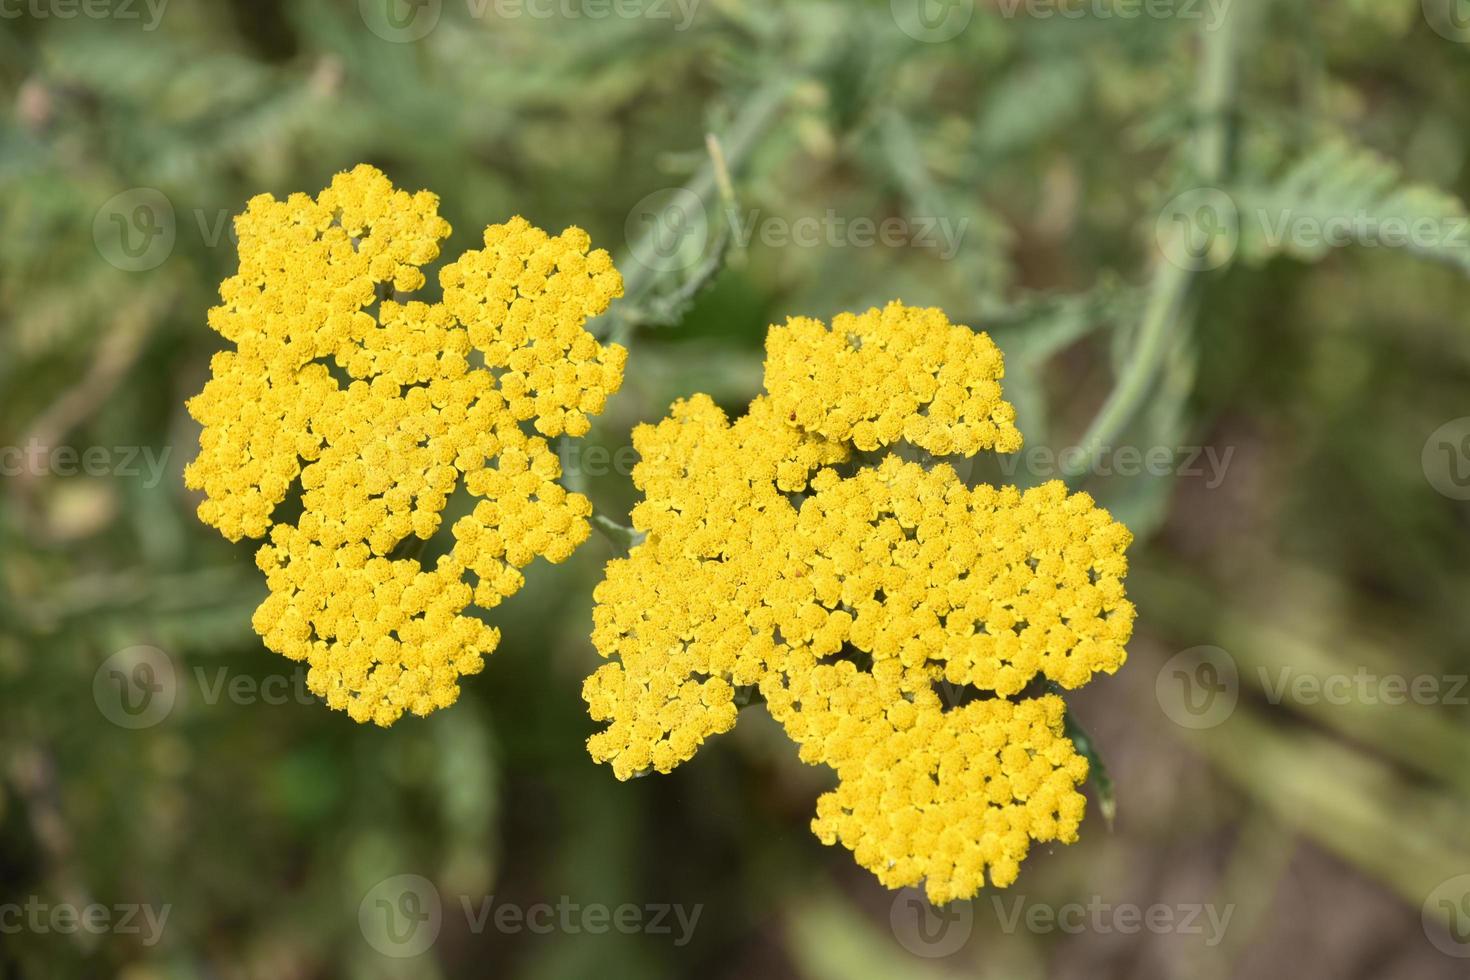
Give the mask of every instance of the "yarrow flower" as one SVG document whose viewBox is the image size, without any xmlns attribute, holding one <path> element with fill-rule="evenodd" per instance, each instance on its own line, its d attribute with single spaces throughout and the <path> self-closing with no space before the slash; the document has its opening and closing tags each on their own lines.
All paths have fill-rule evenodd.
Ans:
<svg viewBox="0 0 1470 980">
<path fill-rule="evenodd" d="M 626 350 L 598 344 L 582 326 L 622 293 L 622 281 L 605 250 L 591 251 L 587 234 L 576 227 L 552 237 L 519 217 L 486 228 L 483 249 L 468 251 L 439 271 L 442 300 L 429 303 L 405 297 L 425 285 L 424 267 L 450 232 L 433 193 L 396 190 L 382 172 L 363 164 L 337 176 L 320 195 L 256 196 L 236 220 L 240 270 L 220 285 L 221 304 L 209 311 L 209 325 L 236 347 L 212 358 L 212 377 L 187 407 L 202 427 L 199 456 L 185 469 L 186 484 L 204 493 L 198 516 L 231 540 L 267 537 L 256 558 L 271 591 L 252 621 L 268 648 L 309 665 L 308 689 L 355 719 L 389 726 L 407 710 L 422 716 L 457 700 L 460 676 L 476 673 L 499 641 L 498 631 L 464 610 L 493 607 L 523 585 L 520 569 L 538 555 L 554 563 L 565 559 L 589 535 L 589 501 L 559 486 L 560 464 L 546 438 L 582 435 L 621 383 Z M 404 554 L 409 538 L 427 540 L 439 529 L 450 494 L 461 486 L 478 501 L 470 514 L 452 523 L 453 547 L 429 569 Z M 299 480 L 302 513 L 293 520 L 277 519 L 276 511 Z"/>
<path fill-rule="evenodd" d="M 838 787 L 818 799 L 813 831 L 826 844 L 841 842 L 889 888 L 923 885 L 936 904 L 973 896 L 987 880 L 999 887 L 1014 882 L 1032 841 L 1074 841 L 1083 812 L 1087 761 L 1063 733 L 1065 704 L 1050 688 L 1074 689 L 1122 665 L 1135 613 L 1122 588 L 1130 533 L 1083 493 L 1069 494 L 1059 480 L 1028 490 L 966 485 L 947 462 L 925 467 L 904 454 L 959 455 L 1020 449 L 1013 408 L 1001 399 L 1002 355 L 987 335 L 950 323 L 941 311 L 894 304 L 831 323 L 795 317 L 767 335 L 764 393 L 734 422 L 706 395 L 676 402 L 666 420 L 634 430 L 635 483 L 644 495 L 631 517 L 644 539 L 609 567 L 596 592 L 594 645 L 608 660 L 583 685 L 590 716 L 608 725 L 589 739 L 590 754 L 625 779 L 652 769 L 663 773 L 693 756 L 705 739 L 734 727 L 738 702 L 757 689 L 806 762 L 835 769 Z"/>
</svg>

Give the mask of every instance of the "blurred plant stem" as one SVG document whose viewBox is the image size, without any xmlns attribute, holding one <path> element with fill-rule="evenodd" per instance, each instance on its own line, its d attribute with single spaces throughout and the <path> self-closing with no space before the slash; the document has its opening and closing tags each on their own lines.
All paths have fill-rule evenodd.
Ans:
<svg viewBox="0 0 1470 980">
<path fill-rule="evenodd" d="M 91 904 L 90 891 L 82 877 L 82 868 L 76 857 L 76 841 L 65 816 L 61 786 L 54 756 L 50 750 L 40 745 L 21 742 L 6 744 L 8 764 L 5 774 L 18 793 L 45 868 L 45 872 L 54 893 L 80 907 Z M 97 945 L 97 937 L 87 930 L 77 930 L 71 938 L 81 948 L 89 950 Z"/>
<path fill-rule="evenodd" d="M 644 535 L 630 527 L 625 526 L 600 513 L 594 513 L 591 518 L 592 526 L 611 542 L 618 551 L 621 556 L 627 556 L 631 549 L 643 540 Z"/>
<path fill-rule="evenodd" d="M 1451 869 L 1470 867 L 1470 847 L 1464 839 L 1465 807 L 1462 800 L 1407 776 L 1378 759 L 1310 730 L 1286 729 L 1267 720 L 1265 712 L 1240 706 L 1225 725 L 1190 734 L 1189 741 L 1244 794 L 1260 802 L 1276 818 L 1386 884 L 1417 909 Z"/>
<path fill-rule="evenodd" d="M 1402 669 L 1389 632 L 1382 647 L 1349 622 L 1339 604 L 1350 599 L 1316 582 L 1311 571 L 1288 567 L 1273 574 L 1273 592 L 1291 598 L 1277 609 L 1269 600 L 1220 606 L 1218 591 L 1173 564 L 1144 563 L 1129 572 L 1135 594 L 1144 597 L 1158 630 L 1180 637 L 1206 635 L 1226 651 L 1237 669 L 1240 700 L 1229 717 L 1214 727 L 1185 735 L 1216 769 L 1278 820 L 1392 887 L 1416 908 L 1449 868 L 1470 867 L 1470 848 L 1464 836 L 1470 775 L 1464 765 L 1464 727 L 1443 705 L 1392 702 L 1379 697 L 1296 698 L 1288 681 L 1304 677 L 1324 687 L 1329 679 L 1366 671 L 1381 678 L 1397 677 Z"/>
<path fill-rule="evenodd" d="M 617 264 L 624 277 L 623 299 L 587 326 L 588 332 L 627 347 L 633 330 L 642 322 L 667 322 L 693 300 L 694 296 L 720 272 L 728 247 L 728 223 L 721 220 L 719 238 L 703 263 L 665 297 L 650 295 L 657 283 L 657 270 L 638 260 L 653 230 L 646 232 L 640 242 L 632 245 Z M 778 120 L 799 79 L 799 74 L 783 74 L 761 85 L 745 102 L 723 140 L 714 133 L 705 133 L 707 159 L 683 189 L 696 196 L 707 211 L 713 198 L 719 198 L 725 211 L 735 207 L 732 171 L 739 168 L 771 126 Z M 625 557 L 644 535 L 599 513 L 592 515 L 592 523 Z M 579 492 L 585 491 L 585 479 L 568 473 L 568 487 Z"/>
<path fill-rule="evenodd" d="M 698 198 L 706 210 L 715 197 L 727 200 L 733 191 L 730 173 L 739 169 L 765 134 L 780 117 L 800 77 L 800 73 L 781 74 L 757 88 L 743 105 L 723 138 L 706 133 L 707 158 L 683 189 Z M 647 317 L 651 290 L 658 284 L 658 270 L 638 260 L 637 255 L 646 254 L 649 240 L 662 223 L 656 220 L 637 243 L 632 243 L 617 264 L 625 279 L 623 300 L 587 326 L 590 333 L 626 345 L 633 329 Z M 689 294 L 685 301 L 719 270 L 723 251 L 722 247 L 712 250 L 713 268 L 708 262 L 675 291 L 676 295 Z"/>
<path fill-rule="evenodd" d="M 1070 482 L 1090 472 L 1100 456 L 1134 419 L 1152 389 L 1180 331 L 1187 330 L 1189 290 L 1198 273 L 1170 259 L 1171 249 L 1161 242 L 1142 322 L 1117 382 L 1080 442 L 1082 451 L 1062 472 Z M 1220 23 L 1201 27 L 1201 63 L 1195 105 L 1197 119 L 1192 139 L 1193 173 L 1197 187 L 1212 187 L 1228 178 L 1234 137 L 1235 102 L 1241 16 L 1234 3 L 1223 9 Z M 1167 232 L 1176 238 L 1190 233 L 1172 225 Z"/>
<path fill-rule="evenodd" d="M 1117 809 L 1117 800 L 1111 776 L 1095 741 L 1078 719 L 1069 705 L 1064 716 L 1064 733 L 1074 744 L 1078 753 L 1088 761 L 1088 781 L 1092 784 L 1098 800 L 1099 809 L 1109 830 L 1113 830 Z M 1061 692 L 1058 688 L 1054 688 L 1060 696 Z"/>
<path fill-rule="evenodd" d="M 1394 704 L 1383 698 L 1291 698 L 1290 683 L 1301 677 L 1322 686 L 1331 678 L 1352 676 L 1360 670 L 1379 678 L 1398 677 L 1404 669 L 1393 652 L 1391 635 L 1379 642 L 1343 621 L 1344 614 L 1332 598 L 1310 599 L 1318 589 L 1310 572 L 1289 567 L 1273 571 L 1280 594 L 1293 596 L 1292 606 L 1278 610 L 1263 602 L 1249 603 L 1241 599 L 1222 608 L 1216 591 L 1174 563 L 1142 562 L 1130 568 L 1130 580 L 1136 594 L 1145 597 L 1156 629 L 1181 638 L 1203 634 L 1229 653 L 1238 670 L 1241 691 L 1258 688 L 1275 700 L 1272 715 L 1299 713 L 1339 737 L 1366 746 L 1375 753 L 1431 777 L 1470 798 L 1470 771 L 1464 764 L 1464 726 L 1440 705 L 1413 703 Z"/>
<path fill-rule="evenodd" d="M 1298 847 L 1299 835 L 1272 815 L 1269 810 L 1258 806 L 1247 813 L 1235 842 L 1214 903 L 1219 908 L 1232 910 L 1231 928 L 1222 934 L 1220 945 L 1213 949 L 1200 945 L 1191 948 L 1187 974 L 1199 980 L 1225 980 L 1236 975 L 1239 961 L 1269 922 L 1274 897 Z"/>
<path fill-rule="evenodd" d="M 1062 473 L 1070 483 L 1091 472 L 1100 454 L 1127 428 L 1154 387 L 1164 361 L 1177 347 L 1178 332 L 1187 328 L 1190 286 L 1196 277 L 1193 271 L 1169 259 L 1170 250 L 1161 245 L 1141 324 L 1119 379 L 1081 441 L 1082 451 Z M 1224 179 L 1229 166 L 1240 20 L 1230 7 L 1219 25 L 1201 28 L 1201 64 L 1196 97 L 1197 124 L 1193 134 L 1194 171 L 1201 185 L 1209 186 Z M 1117 806 L 1111 778 L 1097 745 L 1076 718 L 1069 705 L 1065 717 L 1065 733 L 1089 764 L 1089 775 L 1106 825 L 1112 830 Z M 1187 234 L 1171 227 L 1170 235 Z"/>
</svg>

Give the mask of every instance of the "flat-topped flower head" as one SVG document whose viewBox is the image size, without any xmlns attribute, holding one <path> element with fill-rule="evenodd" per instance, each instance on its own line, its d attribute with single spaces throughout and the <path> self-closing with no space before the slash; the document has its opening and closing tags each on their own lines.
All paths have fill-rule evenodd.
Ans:
<svg viewBox="0 0 1470 980">
<path fill-rule="evenodd" d="M 1129 532 L 1083 493 L 1069 494 L 1059 480 L 1028 490 L 966 485 L 946 462 L 927 467 L 903 458 L 916 452 L 970 456 L 983 449 L 1019 450 L 1013 410 L 1001 398 L 1002 356 L 987 336 L 950 323 L 941 312 L 890 306 L 836 319 L 831 330 L 816 321 L 795 318 L 768 335 L 765 392 L 734 422 L 705 395 L 677 403 L 665 421 L 635 431 L 635 483 L 645 495 L 631 517 L 646 539 L 609 566 L 596 594 L 594 645 L 608 661 L 584 685 L 590 715 L 608 726 L 589 740 L 590 753 L 624 779 L 651 769 L 664 772 L 693 756 L 704 739 L 734 727 L 738 704 L 758 689 L 806 762 L 834 769 L 838 787 L 820 799 L 813 829 L 825 843 L 841 843 L 891 888 L 923 884 L 934 902 L 971 897 L 984 883 L 1011 884 L 1032 841 L 1074 841 L 1083 812 L 1087 764 L 1062 732 L 1064 703 L 1045 686 L 1073 689 L 1123 664 L 1134 613 L 1123 592 Z"/>
<path fill-rule="evenodd" d="M 483 246 L 440 269 L 441 301 L 413 300 L 450 229 L 432 193 L 398 191 L 379 170 L 363 165 L 339 175 L 315 198 L 297 193 L 282 201 L 261 194 L 237 218 L 240 270 L 220 285 L 221 304 L 209 312 L 209 325 L 236 346 L 213 357 L 211 379 L 187 407 L 202 427 L 199 456 L 186 468 L 186 485 L 204 493 L 198 516 L 231 540 L 267 537 L 256 558 L 271 591 L 253 619 L 268 648 L 309 665 L 308 688 L 357 720 L 389 725 L 406 711 L 424 715 L 457 699 L 459 677 L 479 671 L 499 632 L 464 610 L 494 606 L 522 586 L 520 570 L 536 556 L 561 562 L 589 535 L 590 503 L 559 486 L 560 461 L 545 437 L 582 435 L 621 383 L 626 350 L 598 343 L 582 326 L 623 292 L 609 256 L 576 227 L 553 237 L 518 217 L 486 229 Z M 430 568 L 403 554 L 408 539 L 428 540 L 439 530 L 449 496 L 461 487 L 478 500 L 471 513 L 453 522 L 453 547 Z M 293 520 L 279 520 L 276 511 L 298 485 L 302 512 Z"/>
</svg>

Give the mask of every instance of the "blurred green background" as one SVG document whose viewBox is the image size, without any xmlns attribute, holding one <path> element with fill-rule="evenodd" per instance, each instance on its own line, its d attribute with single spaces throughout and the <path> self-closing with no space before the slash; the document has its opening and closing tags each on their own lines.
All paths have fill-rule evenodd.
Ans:
<svg viewBox="0 0 1470 980">
<path fill-rule="evenodd" d="M 1175 0 L 832 2 L 521 0 L 0 0 L 0 906 L 0 977 L 250 978 L 525 977 L 1452 978 L 1470 973 L 1470 608 L 1465 557 L 1470 515 L 1470 237 L 1457 199 L 1470 192 L 1470 20 L 1455 0 Z M 1079 844 L 1034 851 L 1017 884 L 935 916 L 814 839 L 807 825 L 831 773 L 804 766 L 760 706 L 675 773 L 621 783 L 588 759 L 580 681 L 594 668 L 589 595 L 615 545 L 596 534 L 565 566 L 532 565 L 526 590 L 492 613 L 505 641 L 452 709 L 379 731 L 311 702 L 292 664 L 264 650 L 248 623 L 264 589 L 251 555 L 198 523 L 180 475 L 198 437 L 183 408 L 223 342 L 204 325 L 218 282 L 236 266 L 229 220 L 254 193 L 312 192 L 363 160 L 441 197 L 453 256 L 511 213 L 553 230 L 578 223 L 615 256 L 630 293 L 599 326 L 631 347 L 627 382 L 566 469 L 619 522 L 632 502 L 628 430 L 698 390 L 737 410 L 758 391 L 764 328 L 795 313 L 823 317 L 900 298 L 993 333 L 1003 347 L 1027 452 L 976 466 L 974 479 L 1032 484 L 1088 449 L 1099 464 L 1066 472 L 1136 530 L 1129 589 L 1140 615 L 1127 666 L 1071 699 L 1114 784 L 1095 786 Z M 479 914 L 562 906 L 550 931 Z M 637 927 L 597 929 L 585 910 L 627 907 Z M 156 695 L 141 713 L 122 683 Z M 93 930 L 65 918 L 99 905 Z"/>
</svg>

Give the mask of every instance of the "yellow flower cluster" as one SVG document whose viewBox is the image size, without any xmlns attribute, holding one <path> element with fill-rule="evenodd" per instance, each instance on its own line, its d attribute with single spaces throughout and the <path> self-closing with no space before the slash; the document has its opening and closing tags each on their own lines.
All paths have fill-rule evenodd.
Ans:
<svg viewBox="0 0 1470 980">
<path fill-rule="evenodd" d="M 1001 357 L 987 336 L 950 324 L 941 312 L 892 306 L 838 319 L 830 332 L 812 320 L 794 320 L 770 331 L 764 393 L 733 423 L 704 395 L 677 403 L 664 421 L 635 430 L 635 482 L 645 495 L 631 516 L 646 539 L 609 567 L 596 592 L 594 644 L 608 660 L 583 685 L 591 717 L 609 724 L 589 740 L 590 753 L 624 779 L 650 769 L 664 772 L 693 755 L 705 738 L 734 726 L 739 700 L 757 688 L 806 761 L 835 769 L 839 786 L 820 799 L 813 830 L 826 843 L 840 842 L 891 888 L 924 883 L 933 902 L 970 897 L 988 880 L 999 887 L 1012 883 L 1032 841 L 1074 841 L 1083 810 L 1087 764 L 1063 733 L 1063 700 L 1036 690 L 1047 681 L 1071 690 L 1122 665 L 1134 613 L 1122 589 L 1130 533 L 1088 498 L 1057 481 L 1029 490 L 966 486 L 947 463 L 926 468 L 895 453 L 861 466 L 853 450 L 906 443 L 970 455 L 982 448 L 1020 448 L 1011 408 L 1000 399 Z M 828 371 L 827 356 L 862 374 L 857 380 Z M 968 365 L 956 374 L 948 357 Z"/>
<path fill-rule="evenodd" d="M 992 883 L 1003 888 L 1014 881 L 1032 840 L 1072 842 L 1084 812 L 1085 798 L 1074 787 L 1086 778 L 1088 765 L 1061 731 L 1065 703 L 1054 694 L 1016 702 L 1003 699 L 973 702 L 947 711 L 897 703 L 854 739 L 856 752 L 844 760 L 828 762 L 837 770 L 839 785 L 818 799 L 814 831 L 824 843 L 841 842 L 887 886 L 899 889 L 925 880 L 928 898 L 935 904 L 972 897 L 984 884 L 987 870 Z"/>
<path fill-rule="evenodd" d="M 309 665 L 308 688 L 355 719 L 389 726 L 407 710 L 421 716 L 455 701 L 461 675 L 476 673 L 499 633 L 464 609 L 493 606 L 523 584 L 519 570 L 537 556 L 561 562 L 589 535 L 589 502 L 559 486 L 560 464 L 545 437 L 582 434 L 621 382 L 626 350 L 599 344 L 582 326 L 623 292 L 607 252 L 594 250 L 580 228 L 551 236 L 518 217 L 484 231 L 484 249 L 469 251 L 439 271 L 442 301 L 427 303 L 402 296 L 426 284 L 421 267 L 435 259 L 449 230 L 433 193 L 396 190 L 384 174 L 365 164 L 340 175 L 320 195 L 257 196 L 238 219 L 239 273 L 223 281 L 208 323 L 236 347 L 213 357 L 211 379 L 187 407 L 202 427 L 199 456 L 186 469 L 186 485 L 204 493 L 198 516 L 232 540 L 270 536 L 256 557 L 271 591 L 253 619 L 268 648 Z M 408 538 L 427 540 L 438 530 L 449 498 L 461 485 L 478 503 L 452 526 L 454 545 L 431 570 L 401 553 Z M 294 522 L 276 521 L 275 510 L 299 482 L 302 512 Z"/>
<path fill-rule="evenodd" d="M 768 332 L 765 382 L 777 408 L 802 429 L 868 451 L 904 441 L 936 455 L 972 455 L 983 448 L 1008 453 L 1021 449 L 1021 437 L 1014 425 L 1014 408 L 1001 398 L 1002 354 L 987 335 L 950 323 L 941 309 L 908 307 L 895 302 L 859 315 L 844 313 L 834 318 L 831 330 L 818 320 L 798 316 Z"/>
</svg>

